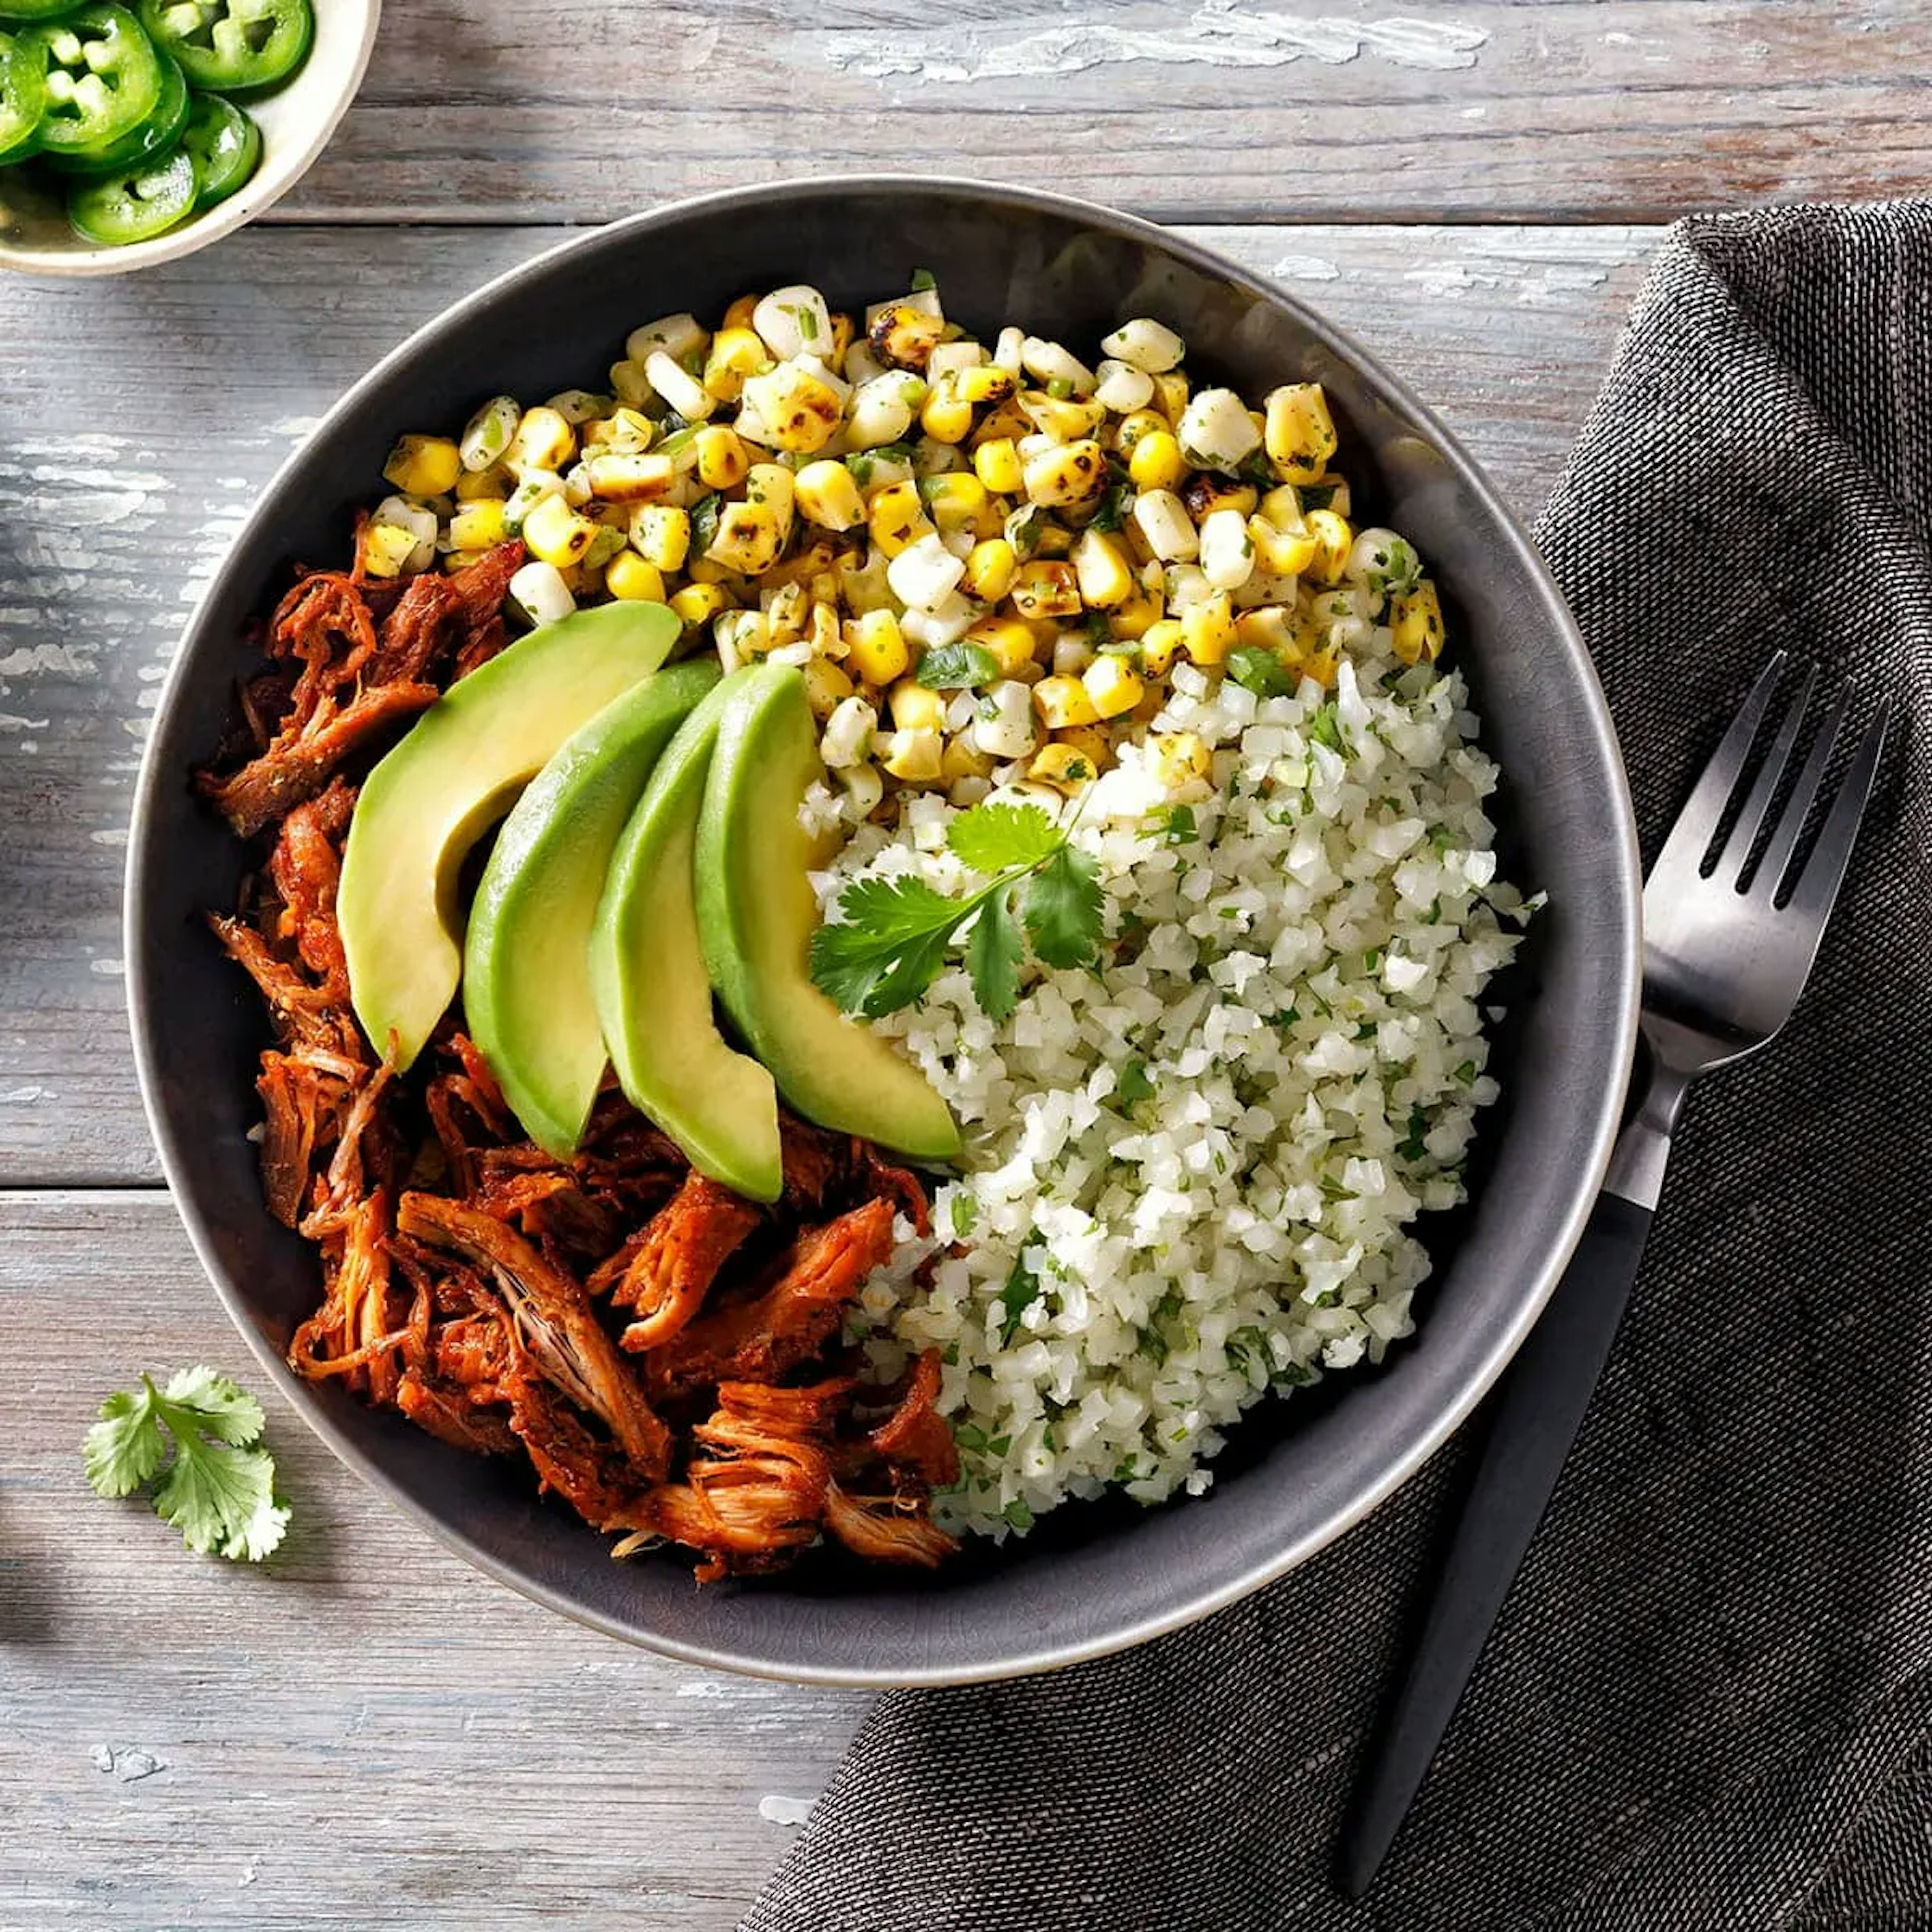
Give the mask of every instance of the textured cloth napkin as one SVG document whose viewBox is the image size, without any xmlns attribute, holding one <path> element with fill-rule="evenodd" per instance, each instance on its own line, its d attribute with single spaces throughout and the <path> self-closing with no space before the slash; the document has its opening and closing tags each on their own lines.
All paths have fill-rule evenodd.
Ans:
<svg viewBox="0 0 1932 1932">
<path fill-rule="evenodd" d="M 1367 1522 L 1276 1586 L 1202 1625 L 1132 1653 L 1038 1679 L 883 1697 L 744 1932 L 1498 1932 L 1498 1928 L 1902 1928 L 1932 1927 L 1932 202 L 1853 208 L 1802 208 L 1686 222 L 1668 237 L 1538 535 L 1597 658 L 1628 758 L 1648 861 L 1736 706 L 1778 644 L 1904 710 L 1811 987 L 1781 1042 L 1693 1094 L 1632 1307 L 1560 1488 L 1407 1829 L 1366 1900 L 1346 1902 L 1331 1876 L 1336 1836 L 1420 1613 L 1467 1468 L 1468 1432 Z"/>
</svg>

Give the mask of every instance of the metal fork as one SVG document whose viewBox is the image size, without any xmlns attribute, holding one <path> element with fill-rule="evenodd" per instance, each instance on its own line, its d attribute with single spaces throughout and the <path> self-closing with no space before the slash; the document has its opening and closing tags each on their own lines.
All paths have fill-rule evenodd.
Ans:
<svg viewBox="0 0 1932 1932">
<path fill-rule="evenodd" d="M 1575 1256 L 1492 1401 L 1492 1425 L 1417 1650 L 1342 1849 L 1341 1879 L 1352 1897 L 1365 1892 L 1402 1823 L 1472 1672 L 1575 1438 L 1627 1303 L 1659 1197 L 1675 1122 L 1690 1082 L 1761 1048 L 1777 1036 L 1798 1001 L 1844 878 L 1886 737 L 1889 707 L 1882 705 L 1858 742 L 1808 856 L 1796 857 L 1846 721 L 1844 697 L 1834 704 L 1792 778 L 1816 670 L 1807 670 L 1730 828 L 1725 825 L 1786 666 L 1780 652 L 1757 681 L 1681 813 L 1646 883 L 1642 1032 L 1648 1064 L 1640 1100 L 1616 1143 L 1605 1181 Z"/>
</svg>

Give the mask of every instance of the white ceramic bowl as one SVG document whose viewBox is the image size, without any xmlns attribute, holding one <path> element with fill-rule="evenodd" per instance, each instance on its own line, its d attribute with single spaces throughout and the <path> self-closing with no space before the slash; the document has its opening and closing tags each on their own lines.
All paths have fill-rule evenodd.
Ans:
<svg viewBox="0 0 1932 1932">
<path fill-rule="evenodd" d="M 0 171 L 0 267 L 31 274 L 62 277 L 123 274 L 188 256 L 244 225 L 278 200 L 304 173 L 322 151 L 359 88 L 375 42 L 382 0 L 316 0 L 316 34 L 311 52 L 296 75 L 274 92 L 244 104 L 263 135 L 262 160 L 253 178 L 227 200 L 150 240 L 113 248 L 86 242 L 72 231 L 59 194 L 44 189 L 31 171 Z"/>
</svg>

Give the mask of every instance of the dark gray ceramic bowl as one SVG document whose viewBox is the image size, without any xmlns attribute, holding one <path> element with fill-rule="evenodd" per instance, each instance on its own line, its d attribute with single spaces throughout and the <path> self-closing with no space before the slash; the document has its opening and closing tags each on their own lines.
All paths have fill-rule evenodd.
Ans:
<svg viewBox="0 0 1932 1932">
<path fill-rule="evenodd" d="M 1476 1402 L 1523 1336 L 1570 1252 L 1608 1154 L 1631 1054 L 1639 974 L 1638 868 L 1631 815 L 1612 729 L 1592 670 L 1558 592 L 1494 491 L 1437 422 L 1364 354 L 1268 284 L 1146 224 L 1054 196 L 954 182 L 857 178 L 737 191 L 680 204 L 572 241 L 463 301 L 388 357 L 343 399 L 269 488 L 190 624 L 153 732 L 134 818 L 127 898 L 133 1028 L 148 1109 L 174 1195 L 205 1267 L 267 1373 L 344 1461 L 484 1570 L 572 1617 L 688 1660 L 802 1679 L 866 1685 L 970 1680 L 1034 1671 L 1128 1646 L 1198 1618 L 1276 1577 L 1358 1520 L 1413 1473 Z M 541 395 L 601 376 L 631 326 L 668 310 L 715 314 L 741 291 L 805 280 L 848 308 L 901 286 L 915 265 L 939 274 L 950 313 L 982 329 L 1012 320 L 1081 349 L 1129 315 L 1151 314 L 1180 329 L 1193 368 L 1216 370 L 1252 394 L 1286 380 L 1321 380 L 1342 429 L 1346 466 L 1377 515 L 1416 538 L 1449 595 L 1452 640 L 1508 781 L 1502 818 L 1512 876 L 1548 891 L 1499 1046 L 1508 1100 L 1486 1118 L 1474 1206 L 1434 1238 L 1443 1262 L 1421 1310 L 1420 1334 L 1383 1370 L 1256 1412 L 1236 1434 L 1208 1498 L 1158 1510 L 1069 1508 L 1004 1551 L 974 1550 L 932 1579 L 826 1565 L 755 1587 L 694 1588 L 687 1563 L 668 1557 L 620 1563 L 566 1508 L 538 1501 L 525 1472 L 473 1459 L 284 1370 L 281 1351 L 318 1292 L 313 1255 L 263 1210 L 249 1130 L 258 1115 L 253 1082 L 265 1030 L 258 1000 L 203 930 L 201 909 L 232 904 L 245 855 L 187 783 L 227 724 L 249 620 L 272 604 L 292 561 L 338 559 L 395 433 L 458 421 L 489 393 Z"/>
</svg>

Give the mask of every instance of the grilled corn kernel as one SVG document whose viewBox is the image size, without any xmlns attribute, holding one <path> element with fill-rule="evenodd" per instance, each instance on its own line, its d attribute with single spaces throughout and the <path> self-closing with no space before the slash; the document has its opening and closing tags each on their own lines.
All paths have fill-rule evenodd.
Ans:
<svg viewBox="0 0 1932 1932">
<path fill-rule="evenodd" d="M 1178 423 L 1187 405 L 1190 391 L 1185 374 L 1177 370 L 1154 374 L 1154 394 L 1152 405 L 1172 424 Z"/>
<path fill-rule="evenodd" d="M 926 434 L 939 442 L 955 446 L 964 441 L 974 426 L 974 409 L 961 393 L 956 372 L 948 372 L 932 384 L 920 411 L 920 424 Z"/>
<path fill-rule="evenodd" d="M 506 460 L 518 476 L 532 468 L 560 472 L 576 454 L 577 440 L 571 425 L 558 411 L 540 406 L 525 413 L 511 440 Z"/>
<path fill-rule="evenodd" d="M 994 538 L 976 542 L 966 560 L 966 569 L 962 587 L 966 593 L 980 602 L 988 604 L 997 603 L 1010 592 L 1018 570 L 1017 556 L 1012 544 L 1003 538 Z"/>
<path fill-rule="evenodd" d="M 1078 745 L 1062 739 L 1050 742 L 1042 748 L 1028 766 L 1028 777 L 1068 792 L 1079 790 L 1098 776 L 1098 768 L 1090 755 Z"/>
<path fill-rule="evenodd" d="M 674 571 L 683 566 L 689 550 L 692 532 L 688 512 L 682 508 L 666 504 L 646 504 L 632 512 L 628 526 L 629 542 L 643 560 L 662 571 Z"/>
<path fill-rule="evenodd" d="M 1164 427 L 1143 434 L 1133 443 L 1128 461 L 1130 476 L 1138 489 L 1172 492 L 1176 489 L 1187 474 L 1187 464 L 1174 434 Z"/>
<path fill-rule="evenodd" d="M 1258 493 L 1251 486 L 1238 483 L 1226 477 L 1204 471 L 1191 476 L 1183 487 L 1180 498 L 1190 514 L 1199 523 L 1218 511 L 1234 509 L 1244 518 L 1256 511 Z"/>
<path fill-rule="evenodd" d="M 910 666 L 910 652 L 896 616 L 888 609 L 872 610 L 848 623 L 845 632 L 849 663 L 861 680 L 875 686 L 884 687 L 904 675 Z"/>
<path fill-rule="evenodd" d="M 1101 715 L 1081 676 L 1057 674 L 1044 679 L 1033 687 L 1032 700 L 1042 724 L 1051 731 L 1094 724 Z"/>
<path fill-rule="evenodd" d="M 752 455 L 746 444 L 731 428 L 722 426 L 708 426 L 698 430 L 694 441 L 698 473 L 701 482 L 710 490 L 727 490 L 745 479 L 751 466 Z"/>
<path fill-rule="evenodd" d="M 814 716 L 822 720 L 828 720 L 839 704 L 854 694 L 854 681 L 839 663 L 819 654 L 802 667 L 802 676 L 808 701 Z"/>
<path fill-rule="evenodd" d="M 908 482 L 889 485 L 874 495 L 868 506 L 868 522 L 872 540 L 889 559 L 934 530 L 926 514 L 915 484 Z"/>
<path fill-rule="evenodd" d="M 618 600 L 661 603 L 665 602 L 665 586 L 662 571 L 628 548 L 616 555 L 606 568 L 604 581 L 612 596 Z"/>
<path fill-rule="evenodd" d="M 1020 407 L 1016 396 L 992 406 L 980 420 L 970 440 L 970 446 L 976 450 L 982 444 L 1000 440 L 1017 442 L 1035 433 L 1030 421 Z"/>
<path fill-rule="evenodd" d="M 989 490 L 1004 495 L 1017 494 L 1024 487 L 1024 474 L 1013 440 L 1003 437 L 980 444 L 974 452 L 974 472 Z"/>
<path fill-rule="evenodd" d="M 794 484 L 795 507 L 807 521 L 825 529 L 842 532 L 859 525 L 866 520 L 866 507 L 855 478 L 843 462 L 827 458 L 806 464 L 797 472 Z"/>
<path fill-rule="evenodd" d="M 1392 629 L 1394 652 L 1405 664 L 1414 664 L 1425 658 L 1432 662 L 1438 657 L 1444 642 L 1444 625 L 1438 594 L 1432 581 L 1424 578 L 1414 591 L 1394 601 Z"/>
<path fill-rule="evenodd" d="M 685 572 L 692 582 L 706 584 L 720 584 L 739 573 L 732 567 L 703 555 L 689 558 Z"/>
<path fill-rule="evenodd" d="M 672 493 L 679 479 L 673 458 L 658 453 L 608 454 L 600 452 L 590 456 L 582 466 L 591 496 L 610 504 L 660 502 Z"/>
<path fill-rule="evenodd" d="M 994 767 L 994 760 L 974 745 L 964 730 L 955 734 L 946 742 L 941 764 L 941 777 L 950 784 L 964 778 L 990 778 Z"/>
<path fill-rule="evenodd" d="M 1094 725 L 1073 728 L 1060 734 L 1059 741 L 1076 748 L 1088 758 L 1097 773 L 1107 769 L 1114 762 L 1114 743 L 1106 725 Z"/>
<path fill-rule="evenodd" d="M 678 615 L 688 629 L 695 629 L 734 606 L 731 596 L 718 584 L 694 584 L 688 586 L 669 598 L 669 607 Z"/>
<path fill-rule="evenodd" d="M 866 333 L 868 346 L 878 359 L 892 367 L 924 370 L 932 350 L 944 338 L 946 326 L 943 320 L 907 302 L 883 304 L 872 316 Z"/>
<path fill-rule="evenodd" d="M 976 407 L 1004 404 L 1012 399 L 1018 392 L 1018 381 L 1012 372 L 988 362 L 958 369 L 955 377 L 960 399 Z"/>
<path fill-rule="evenodd" d="M 1223 662 L 1234 640 L 1234 620 L 1229 598 L 1224 592 L 1219 592 L 1190 604 L 1180 614 L 1182 648 L 1188 657 L 1198 665 L 1215 665 Z"/>
<path fill-rule="evenodd" d="M 1164 676 L 1170 669 L 1183 643 L 1183 627 L 1178 619 L 1163 618 L 1150 626 L 1140 638 L 1142 661 L 1148 674 L 1156 677 Z"/>
<path fill-rule="evenodd" d="M 620 404 L 610 416 L 586 422 L 580 428 L 581 447 L 586 458 L 595 450 L 615 454 L 638 454 L 648 448 L 655 439 L 656 426 L 642 412 Z"/>
<path fill-rule="evenodd" d="M 465 470 L 454 486 L 454 494 L 458 503 L 479 499 L 502 499 L 506 497 L 515 484 L 505 468 L 494 465 L 482 470 Z"/>
<path fill-rule="evenodd" d="M 505 503 L 500 499 L 479 499 L 463 503 L 451 519 L 448 534 L 452 548 L 457 551 L 474 552 L 488 549 L 503 541 L 506 533 L 504 519 Z"/>
<path fill-rule="evenodd" d="M 765 462 L 752 464 L 745 478 L 746 501 L 769 509 L 777 523 L 781 550 L 789 539 L 794 523 L 795 485 L 793 472 L 782 464 Z"/>
<path fill-rule="evenodd" d="M 792 581 L 778 587 L 764 599 L 764 613 L 769 625 L 772 645 L 782 647 L 801 640 L 811 620 L 810 597 L 802 585 Z"/>
<path fill-rule="evenodd" d="M 944 747 L 938 729 L 898 729 L 889 734 L 881 742 L 882 756 L 880 761 L 886 772 L 904 782 L 916 784 L 932 783 L 941 779 Z"/>
<path fill-rule="evenodd" d="M 1162 615 L 1162 604 L 1158 596 L 1136 594 L 1124 601 L 1109 612 L 1110 624 L 1116 638 L 1131 641 L 1140 640 Z"/>
<path fill-rule="evenodd" d="M 712 340 L 703 373 L 703 386 L 716 399 L 729 404 L 740 401 L 746 379 L 761 372 L 770 359 L 762 339 L 750 328 L 725 327 Z"/>
<path fill-rule="evenodd" d="M 1017 571 L 1010 593 L 1015 609 L 1021 616 L 1029 619 L 1054 618 L 1077 615 L 1082 608 L 1077 574 L 1070 562 L 1034 561 Z"/>
<path fill-rule="evenodd" d="M 990 500 L 986 486 L 973 472 L 962 471 L 928 477 L 920 487 L 920 494 L 931 518 L 942 535 L 976 527 L 988 509 Z"/>
<path fill-rule="evenodd" d="M 524 516 L 521 535 L 532 556 L 561 570 L 581 560 L 602 526 L 578 513 L 562 496 L 546 496 Z"/>
<path fill-rule="evenodd" d="M 1090 529 L 1081 533 L 1070 553 L 1083 604 L 1091 608 L 1102 608 L 1123 604 L 1136 588 L 1136 580 L 1120 544 L 1109 536 Z"/>
<path fill-rule="evenodd" d="M 1019 396 L 1019 405 L 1036 432 L 1051 436 L 1057 442 L 1070 442 L 1092 436 L 1106 421 L 1106 407 L 1096 400 L 1077 400 L 1028 391 Z"/>
<path fill-rule="evenodd" d="M 1286 385 L 1271 392 L 1265 400 L 1265 448 L 1269 459 L 1290 482 L 1310 482 L 1319 476 L 1337 447 L 1337 436 L 1322 388 L 1318 384 Z"/>
<path fill-rule="evenodd" d="M 1235 620 L 1236 644 L 1241 648 L 1267 650 L 1288 666 L 1298 660 L 1298 628 L 1293 614 L 1283 606 L 1269 604 L 1240 612 Z"/>
<path fill-rule="evenodd" d="M 1313 562 L 1319 546 L 1316 538 L 1304 525 L 1298 530 L 1285 531 L 1262 514 L 1250 518 L 1247 526 L 1258 568 L 1272 575 L 1297 576 Z"/>
<path fill-rule="evenodd" d="M 1081 682 L 1097 716 L 1103 719 L 1121 716 L 1138 704 L 1146 689 L 1142 680 L 1124 656 L 1113 652 L 1102 652 L 1082 674 Z"/>
<path fill-rule="evenodd" d="M 1328 585 L 1339 582 L 1353 546 L 1354 533 L 1346 519 L 1330 509 L 1310 512 L 1306 518 L 1306 531 L 1315 540 L 1316 550 L 1305 569 L 1319 582 Z"/>
<path fill-rule="evenodd" d="M 420 435 L 408 435 L 400 439 L 390 453 L 382 472 L 384 479 L 400 491 L 420 496 L 440 496 L 453 490 L 465 467 L 458 443 L 448 439 Z"/>
<path fill-rule="evenodd" d="M 1098 443 L 1088 438 L 1044 450 L 1023 464 L 1024 487 L 1029 501 L 1036 506 L 1052 508 L 1088 502 L 1098 491 L 1106 478 L 1106 458 Z"/>
<path fill-rule="evenodd" d="M 918 684 L 914 679 L 902 676 L 892 686 L 890 694 L 890 712 L 894 726 L 899 730 L 938 732 L 944 728 L 946 700 L 940 693 Z"/>
<path fill-rule="evenodd" d="M 752 319 L 760 297 L 756 293 L 746 293 L 734 299 L 725 309 L 721 326 L 721 332 L 734 330 L 752 331 Z"/>
<path fill-rule="evenodd" d="M 1028 625 L 1015 618 L 988 619 L 975 625 L 966 634 L 966 640 L 986 650 L 994 658 L 1003 677 L 1012 678 L 1034 663 L 1036 642 Z"/>
<path fill-rule="evenodd" d="M 1149 740 L 1153 774 L 1166 790 L 1176 790 L 1210 778 L 1212 771 L 1212 754 L 1203 740 L 1192 731 L 1154 735 Z"/>
<path fill-rule="evenodd" d="M 776 561 L 783 544 L 778 518 L 767 505 L 745 502 L 725 503 L 720 509 L 716 532 L 705 554 L 706 557 L 734 574 L 757 576 Z"/>
<path fill-rule="evenodd" d="M 844 406 L 840 394 L 810 370 L 795 363 L 782 364 L 770 373 L 748 378 L 743 386 L 742 398 L 764 425 L 773 446 L 785 452 L 811 452 L 822 448 L 838 425 Z"/>
</svg>

